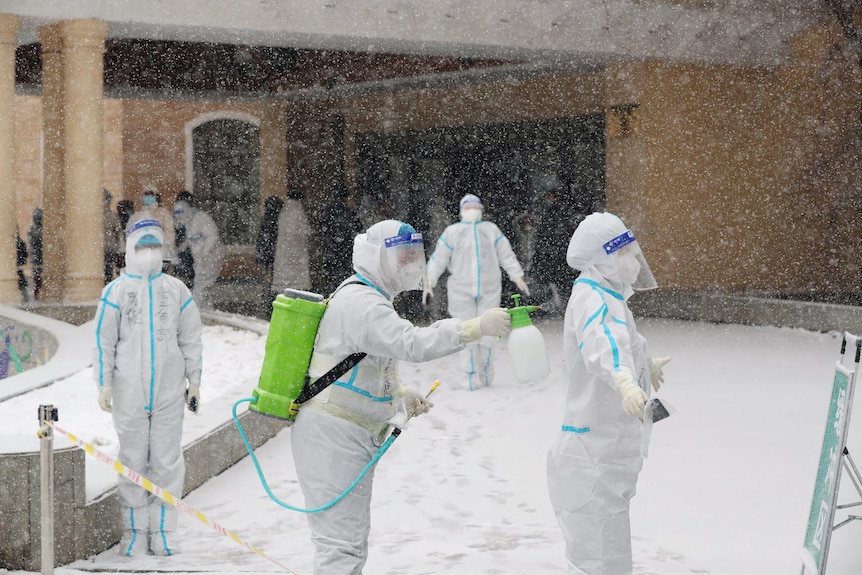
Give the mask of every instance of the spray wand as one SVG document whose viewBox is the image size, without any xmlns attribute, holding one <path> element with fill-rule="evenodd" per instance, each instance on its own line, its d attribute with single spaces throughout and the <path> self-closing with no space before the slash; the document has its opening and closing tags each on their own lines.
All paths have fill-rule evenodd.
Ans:
<svg viewBox="0 0 862 575">
<path fill-rule="evenodd" d="M 432 385 L 430 391 L 423 397 L 427 400 L 430 396 L 437 388 L 440 384 L 440 380 L 435 380 Z M 415 410 L 410 412 L 405 420 L 405 422 L 416 415 Z M 396 427 L 393 431 L 393 434 L 397 429 L 400 434 L 400 429 Z"/>
</svg>

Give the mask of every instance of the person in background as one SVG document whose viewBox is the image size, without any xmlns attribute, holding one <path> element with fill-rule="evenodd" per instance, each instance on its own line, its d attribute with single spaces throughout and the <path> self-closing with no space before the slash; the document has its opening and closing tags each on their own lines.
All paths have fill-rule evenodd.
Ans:
<svg viewBox="0 0 862 575">
<path fill-rule="evenodd" d="M 345 185 L 337 184 L 331 192 L 332 199 L 324 210 L 320 223 L 322 239 L 322 268 L 324 283 L 322 292 L 325 296 L 330 293 L 339 285 L 341 281 L 351 273 L 350 249 L 354 236 L 360 231 L 361 227 L 354 201 Z"/>
<path fill-rule="evenodd" d="M 116 205 L 116 211 L 118 218 L 120 230 L 125 230 L 129 220 L 134 215 L 134 201 L 124 199 L 118 201 Z M 116 254 L 115 266 L 119 275 L 124 272 L 125 264 L 125 235 L 122 231 L 119 236 L 120 240 L 119 248 Z"/>
<path fill-rule="evenodd" d="M 642 433 L 649 433 L 643 420 L 650 389 L 658 390 L 664 380 L 663 367 L 671 358 L 651 358 L 647 352 L 645 339 L 639 334 L 627 301 L 634 291 L 656 288 L 656 283 L 632 231 L 615 214 L 593 213 L 585 218 L 572 235 L 566 255 L 568 265 L 581 272 L 572 289 L 565 315 L 563 347 L 565 398 L 565 413 L 558 436 L 548 455 L 547 476 L 550 499 L 565 539 L 568 573 L 582 575 L 632 575 L 632 558 L 629 509 L 643 461 Z"/>
<path fill-rule="evenodd" d="M 276 196 L 268 196 L 264 203 L 264 211 L 261 222 L 257 239 L 255 257 L 256 263 L 264 267 L 265 273 L 265 281 L 271 283 L 273 272 L 275 258 L 277 238 L 280 230 L 279 223 L 279 216 L 284 205 L 284 201 Z"/>
<path fill-rule="evenodd" d="M 352 370 L 303 405 L 291 430 L 291 444 L 298 480 L 308 508 L 321 507 L 343 493 L 368 466 L 399 412 L 414 415 L 426 413 L 432 406 L 423 394 L 402 384 L 398 375 L 398 361 L 424 362 L 453 353 L 482 336 L 502 336 L 511 329 L 511 316 L 498 307 L 469 320 L 445 319 L 426 327 L 418 327 L 398 315 L 391 301 L 401 292 L 420 289 L 426 268 L 422 236 L 410 225 L 393 219 L 376 223 L 355 238 L 352 251 L 354 274 L 337 287 L 321 320 L 308 374 L 313 382 L 349 354 L 363 352 L 367 354 Z M 372 467 L 352 490 L 333 507 L 307 515 L 315 547 L 314 570 L 315 575 L 360 574 L 367 559 L 372 485 L 374 471 Z M 405 416 L 396 425 L 405 425 Z"/>
<path fill-rule="evenodd" d="M 180 280 L 162 272 L 164 236 L 157 220 L 140 220 L 130 224 L 126 232 L 126 273 L 107 285 L 102 291 L 95 317 L 96 339 L 93 351 L 93 376 L 97 385 L 99 407 L 112 415 L 120 446 L 118 460 L 175 496 L 182 496 L 185 470 L 182 447 L 182 426 L 185 406 L 196 413 L 199 406 L 202 358 L 202 324 L 198 309 L 188 289 Z M 121 515 L 124 530 L 118 549 L 122 556 L 173 555 L 179 551 L 176 533 L 177 510 L 123 476 L 119 476 L 118 490 L 122 504 Z"/>
<path fill-rule="evenodd" d="M 460 201 L 461 221 L 447 227 L 439 239 L 427 266 L 427 283 L 423 295 L 423 303 L 427 304 L 440 277 L 447 269 L 450 274 L 447 281 L 448 311 L 451 317 L 464 320 L 480 315 L 486 310 L 499 307 L 501 302 L 502 284 L 501 266 L 523 294 L 529 295 L 530 291 L 524 279 L 524 274 L 508 240 L 494 223 L 482 220 L 483 208 L 480 198 L 472 194 L 466 194 Z M 481 385 L 489 386 L 494 378 L 492 339 L 488 338 L 472 342 L 462 354 L 462 362 L 468 388 L 472 391 Z"/>
<path fill-rule="evenodd" d="M 275 248 L 271 289 L 273 297 L 288 288 L 307 291 L 311 289 L 308 246 L 311 233 L 311 227 L 302 204 L 303 196 L 301 191 L 292 188 L 288 194 L 286 203 L 280 213 L 277 224 L 278 232 Z"/>
<path fill-rule="evenodd" d="M 122 234 L 119 217 L 111 208 L 112 194 L 107 190 L 103 190 L 103 224 L 104 234 L 103 241 L 104 283 L 106 285 L 112 281 L 114 277 L 114 270 L 116 263 L 116 256 L 121 247 L 121 243 L 120 238 Z"/>
<path fill-rule="evenodd" d="M 212 218 L 205 212 L 195 207 L 195 200 L 190 193 L 186 192 L 178 196 L 178 201 L 174 204 L 173 215 L 174 220 L 186 229 L 186 236 L 185 243 L 179 247 L 180 252 L 188 247 L 193 258 L 194 272 L 194 282 L 192 293 L 199 307 L 203 310 L 212 309 L 211 288 L 219 277 L 224 257 L 224 252 L 217 226 Z"/>
<path fill-rule="evenodd" d="M 24 265 L 25 267 L 28 259 L 28 252 L 27 245 L 21 238 L 17 226 L 16 227 L 16 263 L 18 279 L 18 289 L 21 294 L 23 303 L 27 303 L 29 300 L 28 287 L 28 281 L 24 272 Z"/>
<path fill-rule="evenodd" d="M 31 224 L 28 230 L 28 236 L 31 268 L 33 276 L 34 300 L 38 300 L 42 286 L 43 256 L 43 244 L 42 207 L 36 207 L 33 212 L 33 216 Z"/>
<path fill-rule="evenodd" d="M 517 242 L 515 250 L 519 261 L 524 262 L 523 265 L 526 277 L 531 277 L 531 272 L 534 259 L 535 246 L 536 242 L 536 224 L 534 214 L 530 211 L 524 211 L 518 218 L 516 222 L 516 230 Z"/>
<path fill-rule="evenodd" d="M 180 224 L 172 214 L 172 218 L 174 218 L 175 236 L 175 245 L 177 256 L 177 262 L 174 267 L 172 275 L 182 281 L 189 289 L 193 289 L 195 273 L 194 270 L 194 258 L 189 245 L 186 240 L 187 236 L 187 231 L 184 225 Z M 177 201 L 184 201 L 190 204 L 194 201 L 190 192 L 184 190 L 177 196 Z"/>
</svg>

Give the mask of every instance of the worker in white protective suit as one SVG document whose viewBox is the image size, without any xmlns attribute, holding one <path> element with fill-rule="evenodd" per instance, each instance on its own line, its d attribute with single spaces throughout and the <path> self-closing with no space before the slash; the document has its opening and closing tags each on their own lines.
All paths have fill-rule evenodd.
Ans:
<svg viewBox="0 0 862 575">
<path fill-rule="evenodd" d="M 192 291 L 195 300 L 201 309 L 207 310 L 212 308 L 211 289 L 220 275 L 224 256 L 224 251 L 217 226 L 211 216 L 205 212 L 193 206 L 186 199 L 181 199 L 174 204 L 173 217 L 178 226 L 182 226 L 186 228 L 185 242 L 177 248 L 179 253 L 188 247 L 192 252 L 194 271 L 194 281 Z"/>
<path fill-rule="evenodd" d="M 466 194 L 460 201 L 460 221 L 447 227 L 443 232 L 427 265 L 428 282 L 423 291 L 423 303 L 427 304 L 440 277 L 447 269 L 450 274 L 447 281 L 448 312 L 451 317 L 464 320 L 478 316 L 487 310 L 500 306 L 502 286 L 501 266 L 522 294 L 529 295 L 530 291 L 524 279 L 524 272 L 516 257 L 509 241 L 496 224 L 482 219 L 483 207 L 480 198 L 472 194 Z M 494 376 L 493 361 L 493 338 L 483 338 L 467 346 L 461 356 L 461 366 L 466 375 L 466 386 L 471 390 L 491 384 Z"/>
<path fill-rule="evenodd" d="M 202 325 L 198 309 L 187 287 L 178 279 L 161 272 L 164 236 L 157 220 L 141 220 L 130 224 L 126 231 L 126 273 L 104 287 L 97 307 L 93 373 L 98 386 L 98 403 L 102 410 L 112 413 L 120 447 L 118 458 L 122 464 L 177 497 L 182 496 L 185 470 L 181 442 L 184 405 L 195 411 L 200 402 Z M 118 486 L 124 532 L 118 550 L 121 555 L 174 555 L 179 549 L 176 537 L 177 510 L 121 475 Z"/>
<path fill-rule="evenodd" d="M 354 239 L 352 262 L 356 273 L 337 286 L 321 320 L 308 374 L 313 382 L 349 354 L 364 352 L 368 355 L 330 386 L 303 405 L 291 430 L 291 442 L 297 475 L 307 508 L 321 507 L 338 497 L 359 477 L 389 433 L 392 424 L 402 427 L 406 414 L 419 415 L 433 407 L 423 394 L 400 383 L 398 361 L 423 362 L 453 353 L 483 336 L 502 336 L 511 329 L 511 316 L 502 308 L 494 308 L 471 320 L 445 319 L 421 328 L 398 316 L 391 300 L 402 291 L 419 290 L 425 274 L 425 257 L 421 234 L 409 225 L 392 219 L 376 223 Z M 367 558 L 373 467 L 347 496 L 329 509 L 307 515 L 315 548 L 314 573 L 318 575 L 360 575 Z"/>
<path fill-rule="evenodd" d="M 568 573 L 582 575 L 624 575 L 632 573 L 632 559 L 629 508 L 643 460 L 642 440 L 644 409 L 651 387 L 657 391 L 663 379 L 662 367 L 670 358 L 651 359 L 647 354 L 646 341 L 637 331 L 633 316 L 626 303 L 633 291 L 656 288 L 656 283 L 632 231 L 615 214 L 593 213 L 584 219 L 574 232 L 567 251 L 567 264 L 582 273 L 574 283 L 565 316 L 563 349 L 566 404 L 561 430 L 548 456 L 548 485 L 550 498 L 565 539 Z"/>
</svg>

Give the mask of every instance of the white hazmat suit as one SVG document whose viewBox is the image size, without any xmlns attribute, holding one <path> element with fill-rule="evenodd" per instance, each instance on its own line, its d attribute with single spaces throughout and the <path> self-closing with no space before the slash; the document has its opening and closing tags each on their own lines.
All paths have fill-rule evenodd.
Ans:
<svg viewBox="0 0 862 575">
<path fill-rule="evenodd" d="M 573 287 L 564 319 L 564 343 L 565 413 L 560 432 L 548 458 L 548 485 L 550 498 L 565 539 L 568 573 L 582 575 L 624 575 L 632 573 L 632 561 L 629 508 L 643 460 L 642 450 L 643 406 L 650 388 L 651 374 L 645 339 L 639 334 L 626 301 L 635 289 L 655 287 L 655 283 L 632 233 L 617 216 L 607 213 L 589 215 L 572 235 L 567 255 L 568 265 L 582 272 Z"/>
<path fill-rule="evenodd" d="M 529 295 L 529 291 L 523 279 L 524 272 L 516 257 L 509 241 L 496 224 L 482 220 L 482 205 L 480 199 L 471 193 L 461 199 L 461 221 L 447 227 L 439 239 L 427 266 L 427 271 L 430 294 L 444 271 L 448 270 L 450 274 L 447 283 L 448 312 L 451 317 L 464 320 L 478 316 L 486 310 L 500 306 L 502 289 L 501 266 L 522 292 Z M 492 384 L 493 376 L 493 338 L 484 338 L 467 346 L 461 357 L 462 368 L 466 374 L 467 386 L 471 390 Z"/>
<path fill-rule="evenodd" d="M 180 200 L 174 204 L 173 216 L 177 224 L 186 227 L 186 239 L 184 244 L 179 247 L 179 252 L 189 246 L 193 257 L 195 274 L 192 292 L 197 303 L 203 309 L 210 309 L 212 304 L 210 291 L 220 274 L 224 257 L 224 251 L 217 226 L 211 216 L 201 210 L 194 208 L 186 201 Z"/>
<path fill-rule="evenodd" d="M 276 247 L 274 257 L 271 291 L 277 294 L 281 293 L 287 288 L 310 291 L 311 285 L 309 266 L 308 244 L 312 231 L 304 209 L 300 200 L 288 198 L 279 215 Z"/>
<path fill-rule="evenodd" d="M 96 313 L 96 344 L 94 350 L 93 374 L 99 388 L 99 403 L 103 410 L 111 411 L 120 446 L 118 461 L 175 496 L 181 496 L 184 482 L 184 464 L 181 444 L 183 411 L 186 400 L 186 378 L 193 395 L 197 396 L 201 377 L 202 327 L 200 315 L 188 289 L 180 280 L 161 272 L 163 235 L 157 220 L 142 220 L 128 226 L 126 243 L 126 273 L 110 283 L 103 289 Z M 131 556 L 150 552 L 161 555 L 171 555 L 179 550 L 174 536 L 178 511 L 124 477 L 120 477 L 118 487 L 122 503 L 122 519 L 125 531 L 119 550 L 121 554 Z"/>
<path fill-rule="evenodd" d="M 432 406 L 421 394 L 401 385 L 398 370 L 399 360 L 422 363 L 463 349 L 465 343 L 479 338 L 482 334 L 501 335 L 508 331 L 512 321 L 504 309 L 493 310 L 483 317 L 464 322 L 454 319 L 441 320 L 427 327 L 418 327 L 398 316 L 391 301 L 401 291 L 419 289 L 426 268 L 421 237 L 411 226 L 394 220 L 376 223 L 354 239 L 353 264 L 356 274 L 341 284 L 328 304 L 320 324 L 309 371 L 310 380 L 315 380 L 349 354 L 365 351 L 368 355 L 332 385 L 303 405 L 291 430 L 291 443 L 299 482 L 308 508 L 317 508 L 333 500 L 348 488 L 374 456 L 390 429 L 389 421 L 404 412 L 424 413 Z M 360 575 L 366 561 L 370 526 L 370 505 L 374 467 L 345 498 L 329 509 L 308 515 L 315 550 L 314 573 L 318 575 Z"/>
</svg>

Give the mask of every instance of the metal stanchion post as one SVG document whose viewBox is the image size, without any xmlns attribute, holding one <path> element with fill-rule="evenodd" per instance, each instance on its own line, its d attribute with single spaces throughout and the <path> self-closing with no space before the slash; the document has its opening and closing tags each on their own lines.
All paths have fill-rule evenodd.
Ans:
<svg viewBox="0 0 862 575">
<path fill-rule="evenodd" d="M 53 428 L 47 422 L 58 421 L 57 409 L 51 405 L 40 405 L 38 411 L 40 426 L 39 432 L 40 442 L 40 488 L 41 516 L 40 520 L 41 534 L 41 575 L 54 575 L 54 477 L 53 454 Z"/>
</svg>

